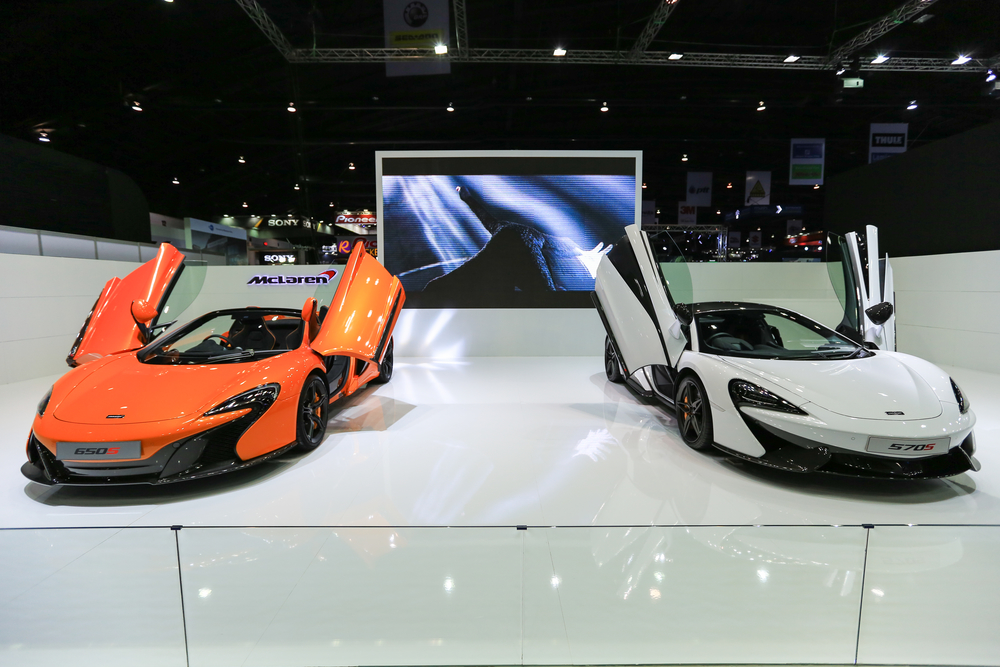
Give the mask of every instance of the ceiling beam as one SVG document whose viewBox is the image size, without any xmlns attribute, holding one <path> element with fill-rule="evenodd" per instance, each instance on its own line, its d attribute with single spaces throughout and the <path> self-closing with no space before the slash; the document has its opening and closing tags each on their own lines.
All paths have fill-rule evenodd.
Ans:
<svg viewBox="0 0 1000 667">
<path fill-rule="evenodd" d="M 468 49 L 464 57 L 457 54 L 436 55 L 432 48 L 381 48 L 319 49 L 295 49 L 288 59 L 294 63 L 377 62 L 443 59 L 453 62 L 480 63 L 531 63 L 561 65 L 570 64 L 589 64 L 758 69 L 803 70 L 828 70 L 826 58 L 817 56 L 803 56 L 794 62 L 786 62 L 787 55 L 700 53 L 685 52 L 681 59 L 670 60 L 671 52 L 644 52 L 637 60 L 629 60 L 625 52 L 610 50 L 571 50 L 563 57 L 554 57 L 550 49 Z M 950 58 L 891 58 L 883 64 L 863 63 L 861 71 L 924 72 L 968 72 L 978 70 L 981 66 L 953 66 Z"/>
<path fill-rule="evenodd" d="M 866 46 L 897 27 L 905 23 L 934 4 L 938 0 L 908 0 L 904 4 L 873 23 L 861 33 L 839 47 L 827 57 L 827 67 L 833 67 L 849 57 L 860 49 Z"/>
<path fill-rule="evenodd" d="M 456 38 L 456 50 L 459 57 L 463 57 L 467 55 L 469 46 L 465 0 L 453 0 L 453 13 L 455 22 Z"/>
<path fill-rule="evenodd" d="M 258 27 L 283 56 L 288 60 L 294 49 L 291 44 L 278 27 L 256 0 L 236 0 L 237 4 L 244 10 Z"/>
<path fill-rule="evenodd" d="M 635 60 L 641 57 L 652 42 L 678 4 L 680 0 L 658 0 L 658 5 L 656 9 L 649 19 L 628 55 L 629 60 Z"/>
</svg>

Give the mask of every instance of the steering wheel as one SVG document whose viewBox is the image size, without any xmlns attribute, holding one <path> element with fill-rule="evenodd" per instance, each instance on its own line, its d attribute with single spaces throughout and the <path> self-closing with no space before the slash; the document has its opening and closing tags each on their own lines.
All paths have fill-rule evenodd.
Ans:
<svg viewBox="0 0 1000 667">
<path fill-rule="evenodd" d="M 720 349 L 726 349 L 712 342 L 722 337 L 736 341 L 737 341 L 737 345 L 736 349 L 739 351 L 753 351 L 754 349 L 751 344 L 726 332 L 719 332 L 714 334 L 706 339 L 706 343 Z"/>
<path fill-rule="evenodd" d="M 225 348 L 231 350 L 236 348 L 233 345 L 228 339 L 221 335 L 217 335 L 213 334 L 206 337 L 202 342 L 208 341 L 212 339 L 219 339 L 219 344 Z"/>
</svg>

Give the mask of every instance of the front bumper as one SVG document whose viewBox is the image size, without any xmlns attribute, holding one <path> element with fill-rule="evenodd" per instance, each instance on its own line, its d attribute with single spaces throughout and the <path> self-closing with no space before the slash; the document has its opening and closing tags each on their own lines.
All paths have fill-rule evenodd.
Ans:
<svg viewBox="0 0 1000 667">
<path fill-rule="evenodd" d="M 907 439 L 919 437 L 920 433 L 898 433 L 896 424 L 874 420 L 848 419 L 849 424 L 838 424 L 837 416 L 810 404 L 810 416 L 802 417 L 753 408 L 737 410 L 749 431 L 765 451 L 763 455 L 752 456 L 721 446 L 717 446 L 729 454 L 775 468 L 796 472 L 821 472 L 850 476 L 889 479 L 924 479 L 948 477 L 979 469 L 979 463 L 975 458 L 974 416 L 970 413 L 958 417 L 946 415 L 930 420 L 923 420 L 928 432 L 936 432 L 951 437 L 952 446 L 947 452 L 932 456 L 900 457 L 868 452 L 863 449 L 869 435 Z"/>
<path fill-rule="evenodd" d="M 21 468 L 22 474 L 30 480 L 41 484 L 76 486 L 149 484 L 162 484 L 208 477 L 248 467 L 278 456 L 294 446 L 294 442 L 246 461 L 240 459 L 236 452 L 236 446 L 242 436 L 261 415 L 252 411 L 231 421 L 179 440 L 160 449 L 147 458 L 129 461 L 60 461 L 32 432 L 27 445 L 28 460 Z"/>
</svg>

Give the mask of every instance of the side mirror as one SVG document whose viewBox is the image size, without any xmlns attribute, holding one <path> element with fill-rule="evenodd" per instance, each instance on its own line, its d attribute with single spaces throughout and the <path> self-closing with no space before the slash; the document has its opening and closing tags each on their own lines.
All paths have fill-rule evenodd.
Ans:
<svg viewBox="0 0 1000 667">
<path fill-rule="evenodd" d="M 867 308 L 865 312 L 869 319 L 876 325 L 883 325 L 893 314 L 894 310 L 892 304 L 888 302 L 883 302 Z"/>
<path fill-rule="evenodd" d="M 133 318 L 137 324 L 145 325 L 156 317 L 157 311 L 149 304 L 145 300 L 132 301 L 131 308 L 131 313 Z"/>
<path fill-rule="evenodd" d="M 674 305 L 674 310 L 675 314 L 682 324 L 689 326 L 693 320 L 693 315 L 690 304 L 678 303 Z"/>
<path fill-rule="evenodd" d="M 877 344 L 871 341 L 865 341 L 863 345 L 864 348 L 870 350 L 879 350 L 879 348 Z"/>
</svg>

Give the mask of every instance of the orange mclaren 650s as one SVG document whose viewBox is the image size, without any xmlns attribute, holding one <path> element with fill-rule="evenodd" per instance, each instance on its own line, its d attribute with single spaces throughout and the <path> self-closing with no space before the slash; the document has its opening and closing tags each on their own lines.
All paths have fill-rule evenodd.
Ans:
<svg viewBox="0 0 1000 667">
<path fill-rule="evenodd" d="M 160 484 L 212 476 L 266 461 L 296 446 L 306 451 L 316 448 L 325 437 L 330 403 L 352 394 L 368 382 L 388 382 L 393 370 L 393 328 L 405 298 L 403 286 L 358 244 L 353 250 L 339 283 L 321 291 L 331 272 L 302 280 L 321 284 L 316 297 L 308 298 L 301 309 L 243 307 L 209 312 L 176 329 L 158 320 L 183 312 L 195 298 L 197 267 L 185 266 L 183 254 L 164 243 L 157 256 L 122 279 L 114 278 L 106 284 L 66 360 L 73 369 L 58 380 L 38 405 L 21 472 L 32 481 L 49 485 Z"/>
</svg>

